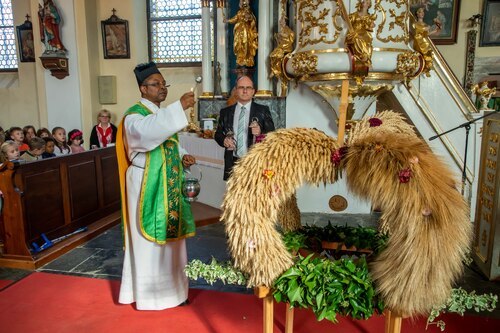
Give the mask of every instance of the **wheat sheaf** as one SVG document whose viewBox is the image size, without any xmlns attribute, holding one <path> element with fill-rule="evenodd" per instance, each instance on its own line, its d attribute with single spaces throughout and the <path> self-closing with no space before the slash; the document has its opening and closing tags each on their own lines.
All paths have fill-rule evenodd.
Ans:
<svg viewBox="0 0 500 333">
<path fill-rule="evenodd" d="M 276 278 L 293 265 L 292 256 L 286 249 L 276 228 L 279 223 L 286 231 L 300 228 L 300 215 L 295 196 L 296 189 L 305 183 L 317 185 L 334 183 L 339 173 L 344 171 L 350 191 L 367 200 L 382 211 L 381 226 L 390 235 L 387 247 L 370 265 L 370 273 L 387 308 L 403 316 L 427 315 L 434 305 L 443 304 L 450 294 L 452 286 L 463 270 L 462 261 L 469 249 L 472 235 L 468 206 L 458 191 L 452 172 L 445 165 L 415 133 L 400 114 L 390 111 L 384 111 L 372 117 L 363 119 L 352 129 L 345 146 L 340 147 L 337 140 L 316 129 L 294 128 L 278 130 L 267 135 L 263 142 L 255 145 L 236 165 L 228 182 L 228 188 L 223 201 L 221 219 L 224 223 L 229 247 L 235 267 L 249 274 L 249 287 L 263 285 L 271 287 Z"/>
</svg>

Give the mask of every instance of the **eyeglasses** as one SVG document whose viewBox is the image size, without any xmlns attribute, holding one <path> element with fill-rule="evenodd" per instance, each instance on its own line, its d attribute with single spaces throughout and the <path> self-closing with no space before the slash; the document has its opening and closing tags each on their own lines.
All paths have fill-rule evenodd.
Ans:
<svg viewBox="0 0 500 333">
<path fill-rule="evenodd" d="M 250 86 L 240 86 L 236 88 L 239 90 L 253 90 L 254 88 Z"/>
<path fill-rule="evenodd" d="M 153 83 L 144 83 L 141 85 L 146 86 L 151 86 L 157 88 L 167 88 L 171 86 L 165 82 L 155 82 Z"/>
</svg>

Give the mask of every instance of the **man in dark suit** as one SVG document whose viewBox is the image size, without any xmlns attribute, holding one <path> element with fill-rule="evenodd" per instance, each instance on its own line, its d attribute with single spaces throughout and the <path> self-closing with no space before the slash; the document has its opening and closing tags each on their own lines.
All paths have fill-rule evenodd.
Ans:
<svg viewBox="0 0 500 333">
<path fill-rule="evenodd" d="M 237 103 L 231 106 L 221 109 L 217 128 L 215 134 L 215 139 L 218 144 L 225 148 L 224 161 L 224 180 L 227 180 L 235 162 L 244 155 L 255 142 L 255 138 L 263 134 L 273 131 L 275 127 L 268 107 L 254 102 L 252 100 L 254 93 L 253 81 L 247 76 L 242 76 L 237 79 L 235 89 L 236 93 Z"/>
</svg>

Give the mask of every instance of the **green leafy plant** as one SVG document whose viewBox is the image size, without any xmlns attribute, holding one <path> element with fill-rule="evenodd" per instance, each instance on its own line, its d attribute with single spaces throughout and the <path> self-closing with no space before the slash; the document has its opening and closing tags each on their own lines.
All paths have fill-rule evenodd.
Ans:
<svg viewBox="0 0 500 333">
<path fill-rule="evenodd" d="M 285 233 L 282 235 L 282 239 L 288 251 L 292 253 L 297 253 L 299 249 L 303 248 L 307 248 L 307 237 L 306 235 L 302 233 L 297 231 L 292 231 L 294 232 L 289 232 Z"/>
<path fill-rule="evenodd" d="M 445 304 L 434 307 L 427 321 L 427 326 L 434 324 L 438 326 L 442 332 L 445 330 L 445 322 L 441 320 L 434 322 L 438 316 L 444 313 L 457 313 L 463 316 L 467 310 L 473 310 L 477 312 L 482 312 L 487 311 L 491 312 L 495 310 L 498 299 L 498 295 L 488 294 L 477 295 L 475 291 L 469 292 L 461 288 L 452 289 L 452 293 Z"/>
<path fill-rule="evenodd" d="M 292 240 L 300 234 L 305 236 L 305 247 L 319 252 L 322 241 L 333 242 L 338 243 L 340 248 L 343 244 L 348 248 L 355 247 L 358 249 L 368 249 L 372 250 L 376 253 L 380 253 L 384 249 L 388 239 L 388 235 L 380 233 L 376 228 L 370 227 L 356 227 L 344 225 L 332 225 L 330 220 L 327 225 L 323 227 L 313 225 L 313 226 L 306 225 L 299 229 L 293 232 L 293 236 L 289 236 Z M 284 241 L 287 245 L 288 234 L 284 234 Z"/>
<path fill-rule="evenodd" d="M 289 303 L 291 307 L 309 308 L 314 312 L 318 320 L 326 319 L 335 322 L 337 314 L 351 317 L 355 319 L 368 319 L 375 311 L 382 312 L 384 306 L 375 295 L 375 289 L 369 276 L 367 263 L 363 257 L 357 260 L 343 259 L 332 261 L 322 258 L 314 258 L 310 255 L 305 258 L 299 256 L 296 264 L 278 278 L 275 282 L 273 288 L 273 294 L 276 301 Z"/>
<path fill-rule="evenodd" d="M 326 319 L 336 323 L 336 315 L 350 316 L 355 319 L 367 319 L 375 313 L 381 313 L 384 307 L 382 301 L 377 297 L 374 286 L 369 275 L 368 266 L 365 257 L 358 258 L 354 256 L 343 258 L 339 260 L 332 260 L 322 257 L 310 255 L 305 258 L 299 255 L 296 259 L 296 263 L 276 280 L 272 288 L 274 297 L 277 302 L 288 302 L 292 307 L 309 308 L 314 312 L 318 320 Z M 326 227 L 310 226 L 305 226 L 297 231 L 285 233 L 282 237 L 288 250 L 295 254 L 301 248 L 313 249 L 323 240 L 338 242 L 350 247 L 374 249 L 379 252 L 385 247 L 388 237 L 377 232 L 375 228 L 339 226 L 334 226 L 329 222 Z M 474 291 L 469 293 L 462 289 L 452 289 L 452 294 L 445 304 L 434 308 L 427 321 L 427 325 L 437 325 L 442 331 L 446 328 L 443 320 L 434 321 L 441 313 L 454 312 L 462 315 L 468 310 L 473 310 L 477 312 L 492 311 L 496 308 L 498 297 L 492 294 L 476 295 Z M 235 268 L 230 261 L 220 262 L 213 258 L 209 264 L 205 264 L 197 259 L 190 261 L 185 270 L 189 279 L 194 280 L 201 278 L 212 284 L 219 280 L 224 284 L 247 285 L 248 276 Z"/>
<path fill-rule="evenodd" d="M 225 284 L 242 285 L 246 285 L 248 279 L 246 275 L 240 271 L 234 268 L 233 264 L 230 261 L 220 262 L 213 258 L 210 263 L 206 264 L 197 259 L 191 260 L 185 268 L 185 272 L 188 278 L 192 280 L 198 280 L 200 277 L 212 285 L 219 280 Z"/>
</svg>

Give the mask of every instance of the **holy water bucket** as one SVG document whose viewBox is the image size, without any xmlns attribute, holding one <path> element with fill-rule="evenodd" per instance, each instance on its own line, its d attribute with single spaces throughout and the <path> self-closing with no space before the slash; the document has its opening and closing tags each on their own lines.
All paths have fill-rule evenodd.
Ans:
<svg viewBox="0 0 500 333">
<path fill-rule="evenodd" d="M 198 169 L 199 175 L 200 173 L 199 178 L 194 177 L 189 169 L 185 169 L 185 178 L 183 183 L 182 190 L 183 195 L 188 201 L 192 202 L 197 200 L 197 197 L 200 192 L 201 188 L 200 183 L 202 179 L 202 174 L 201 169 L 197 166 L 196 165 L 196 169 Z"/>
</svg>

